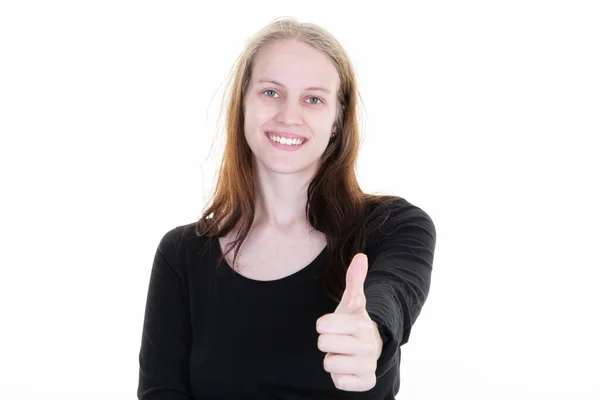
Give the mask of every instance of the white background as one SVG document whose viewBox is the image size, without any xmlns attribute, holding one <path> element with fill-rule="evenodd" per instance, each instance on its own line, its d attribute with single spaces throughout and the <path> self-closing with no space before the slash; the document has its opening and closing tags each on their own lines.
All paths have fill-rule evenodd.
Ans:
<svg viewBox="0 0 600 400">
<path fill-rule="evenodd" d="M 364 101 L 363 138 L 358 177 L 365 191 L 399 195 L 426 211 L 435 220 L 438 236 L 430 295 L 402 353 L 400 399 L 598 399 L 600 395 L 599 254 L 598 136 L 600 132 L 600 16 L 595 1 L 512 1 L 326 2 L 321 0 L 296 2 L 54 1 L 2 1 L 0 8 L 0 135 L 2 278 L 0 282 L 0 398 L 133 399 L 137 388 L 139 347 L 150 268 L 158 241 L 171 228 L 197 220 L 209 194 L 220 153 L 209 150 L 217 133 L 217 117 L 226 76 L 249 36 L 276 17 L 288 15 L 323 26 L 337 37 L 352 57 Z"/>
</svg>

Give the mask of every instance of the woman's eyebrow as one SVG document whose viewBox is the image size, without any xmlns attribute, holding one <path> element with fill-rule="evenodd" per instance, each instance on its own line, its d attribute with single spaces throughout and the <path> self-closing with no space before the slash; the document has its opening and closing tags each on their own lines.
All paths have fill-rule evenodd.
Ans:
<svg viewBox="0 0 600 400">
<path fill-rule="evenodd" d="M 259 79 L 258 82 L 261 83 L 270 83 L 274 84 L 278 86 L 284 87 L 284 85 L 277 81 L 268 79 Z M 328 93 L 330 93 L 330 90 L 327 89 L 322 87 L 309 87 L 304 90 L 309 90 L 322 91 Z"/>
</svg>

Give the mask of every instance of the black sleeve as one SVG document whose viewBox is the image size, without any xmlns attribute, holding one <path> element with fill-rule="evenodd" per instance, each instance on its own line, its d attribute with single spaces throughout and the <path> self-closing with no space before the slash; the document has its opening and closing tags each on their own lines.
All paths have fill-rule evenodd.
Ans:
<svg viewBox="0 0 600 400">
<path fill-rule="evenodd" d="M 383 375 L 392 365 L 397 348 L 408 341 L 411 329 L 421 311 L 429 292 L 436 239 L 436 230 L 433 222 L 429 215 L 419 208 L 400 199 L 388 207 L 388 212 L 379 219 L 377 228 L 374 253 L 369 260 L 370 267 L 365 282 L 365 294 L 367 301 L 367 311 L 371 317 L 379 326 L 380 333 L 384 342 L 376 373 L 377 377 Z"/>
<path fill-rule="evenodd" d="M 186 291 L 181 266 L 179 272 L 173 265 L 173 240 L 176 231 L 172 230 L 163 237 L 156 251 L 151 271 L 146 303 L 141 344 L 139 355 L 139 380 L 137 392 L 138 400 L 193 400 L 189 379 L 189 361 L 191 345 L 191 330 L 189 304 L 189 297 Z"/>
</svg>

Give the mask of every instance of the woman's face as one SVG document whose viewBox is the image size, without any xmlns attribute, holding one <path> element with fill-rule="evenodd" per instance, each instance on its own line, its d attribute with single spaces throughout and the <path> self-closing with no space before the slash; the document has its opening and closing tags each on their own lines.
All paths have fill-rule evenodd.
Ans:
<svg viewBox="0 0 600 400">
<path fill-rule="evenodd" d="M 258 168 L 265 168 L 271 172 L 284 173 L 292 173 L 301 171 L 316 172 L 318 161 L 329 143 L 336 114 L 337 91 L 339 83 L 339 76 L 333 63 L 323 54 L 309 45 L 294 40 L 280 40 L 261 49 L 256 56 L 252 75 L 244 101 L 245 109 L 244 130 L 246 139 L 254 155 Z M 286 136 L 285 133 L 301 136 L 305 142 L 297 147 L 273 142 L 268 136 Z"/>
</svg>

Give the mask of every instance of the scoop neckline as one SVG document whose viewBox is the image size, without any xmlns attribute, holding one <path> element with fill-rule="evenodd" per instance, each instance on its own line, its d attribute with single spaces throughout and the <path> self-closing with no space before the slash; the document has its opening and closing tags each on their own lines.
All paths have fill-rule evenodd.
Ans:
<svg viewBox="0 0 600 400">
<path fill-rule="evenodd" d="M 227 273 L 240 279 L 240 280 L 254 284 L 262 285 L 267 284 L 275 284 L 298 278 L 298 277 L 309 272 L 325 254 L 327 250 L 327 245 L 326 245 L 315 258 L 308 264 L 306 266 L 291 274 L 274 280 L 258 280 L 247 277 L 243 275 L 238 271 L 234 271 L 225 258 L 222 261 L 227 269 Z M 217 237 L 215 240 L 217 249 L 217 261 L 223 254 L 220 242 Z"/>
</svg>

